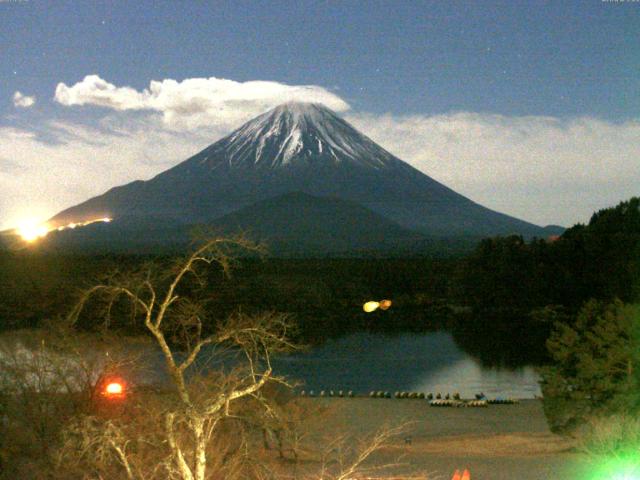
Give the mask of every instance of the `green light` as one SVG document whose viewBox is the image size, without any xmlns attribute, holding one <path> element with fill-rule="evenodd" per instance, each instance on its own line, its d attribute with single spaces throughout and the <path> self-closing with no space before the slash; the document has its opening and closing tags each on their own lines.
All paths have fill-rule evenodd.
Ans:
<svg viewBox="0 0 640 480">
<path fill-rule="evenodd" d="M 617 456 L 606 460 L 598 466 L 590 480 L 640 480 L 640 456 L 636 454 L 632 455 Z"/>
</svg>

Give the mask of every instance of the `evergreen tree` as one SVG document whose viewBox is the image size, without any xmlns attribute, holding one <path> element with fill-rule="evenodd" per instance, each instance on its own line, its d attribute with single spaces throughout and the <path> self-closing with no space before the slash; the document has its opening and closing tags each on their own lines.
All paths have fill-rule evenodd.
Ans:
<svg viewBox="0 0 640 480">
<path fill-rule="evenodd" d="M 592 416 L 617 412 L 636 412 L 640 398 L 639 383 L 640 364 L 638 351 L 640 347 L 640 305 L 626 305 L 617 300 L 609 304 L 591 299 L 582 308 L 573 323 L 558 322 L 547 342 L 547 347 L 553 361 L 552 365 L 541 369 L 545 413 L 553 431 L 570 431 Z"/>
</svg>

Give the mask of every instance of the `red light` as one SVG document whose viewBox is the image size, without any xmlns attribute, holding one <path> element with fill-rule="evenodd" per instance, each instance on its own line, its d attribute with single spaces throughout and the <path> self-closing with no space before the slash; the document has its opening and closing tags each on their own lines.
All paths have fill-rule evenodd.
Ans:
<svg viewBox="0 0 640 480">
<path fill-rule="evenodd" d="M 119 383 L 111 383 L 107 385 L 105 390 L 107 394 L 122 394 L 123 392 L 123 386 Z"/>
<path fill-rule="evenodd" d="M 103 395 L 107 397 L 114 398 L 120 398 L 124 396 L 125 388 L 124 383 L 120 381 L 109 381 L 105 386 L 103 391 Z"/>
</svg>

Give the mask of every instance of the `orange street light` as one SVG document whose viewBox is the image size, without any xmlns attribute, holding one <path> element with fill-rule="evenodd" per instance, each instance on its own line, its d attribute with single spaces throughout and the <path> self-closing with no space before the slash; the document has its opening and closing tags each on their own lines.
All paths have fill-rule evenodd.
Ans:
<svg viewBox="0 0 640 480">
<path fill-rule="evenodd" d="M 387 310 L 392 304 L 391 300 L 384 299 L 386 300 L 381 300 L 379 303 L 379 308 L 382 310 Z"/>
<path fill-rule="evenodd" d="M 106 386 L 105 392 L 110 395 L 119 395 L 123 393 L 123 388 L 122 384 L 113 382 L 115 383 L 111 383 Z"/>
<path fill-rule="evenodd" d="M 375 301 L 371 301 L 367 302 L 363 305 L 363 310 L 368 313 L 370 313 L 374 311 L 379 308 L 382 310 L 386 310 L 390 307 L 392 303 L 391 300 L 388 300 L 384 299 L 386 300 L 382 300 L 379 302 Z"/>
<path fill-rule="evenodd" d="M 125 384 L 122 380 L 118 379 L 114 379 L 105 383 L 105 385 L 102 394 L 109 399 L 119 399 L 124 397 L 126 389 Z"/>
</svg>

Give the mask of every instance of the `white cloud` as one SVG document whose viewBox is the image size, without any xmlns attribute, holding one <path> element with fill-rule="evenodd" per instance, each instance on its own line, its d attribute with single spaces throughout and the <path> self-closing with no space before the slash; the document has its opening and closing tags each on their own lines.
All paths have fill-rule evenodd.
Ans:
<svg viewBox="0 0 640 480">
<path fill-rule="evenodd" d="M 19 91 L 16 91 L 13 96 L 13 101 L 14 107 L 19 108 L 27 108 L 31 107 L 35 104 L 36 100 L 35 96 L 27 96 L 23 94 Z"/>
<path fill-rule="evenodd" d="M 135 89 L 128 87 L 118 87 L 109 83 L 96 75 L 87 75 L 83 80 L 70 87 L 63 83 L 59 83 L 56 88 L 54 99 L 61 104 L 66 106 L 91 104 L 110 108 L 118 110 L 139 109 L 148 108 L 144 93 L 139 93 Z"/>
<path fill-rule="evenodd" d="M 179 134 L 165 129 L 157 118 L 148 117 L 141 121 L 109 118 L 99 125 L 89 126 L 62 121 L 50 122 L 38 128 L 52 134 L 58 141 L 54 142 L 43 142 L 34 132 L 8 127 L 0 127 L 0 213 L 0 230 L 15 226 L 22 220 L 28 219 L 45 220 L 61 210 L 104 192 L 113 187 L 139 179 L 147 179 L 183 160 L 210 143 L 210 139 L 192 135 Z"/>
<path fill-rule="evenodd" d="M 449 187 L 490 208 L 540 224 L 559 223 L 566 225 L 588 221 L 592 212 L 640 193 L 640 121 L 616 123 L 592 118 L 562 119 L 536 116 L 510 117 L 499 115 L 467 113 L 453 113 L 433 116 L 405 116 L 353 114 L 346 117 L 351 123 L 400 158 Z"/>
<path fill-rule="evenodd" d="M 190 129 L 213 124 L 226 126 L 231 128 L 281 103 L 288 101 L 305 101 L 322 103 L 337 111 L 343 111 L 349 108 L 348 104 L 338 96 L 321 87 L 312 85 L 292 86 L 270 81 L 259 81 L 237 82 L 232 80 L 215 78 L 192 78 L 179 81 L 168 79 L 160 81 L 151 81 L 148 89 L 138 91 L 130 87 L 118 87 L 95 75 L 88 75 L 82 81 L 70 86 L 60 82 L 56 87 L 55 100 L 64 106 L 81 105 L 95 105 L 118 110 L 151 110 L 161 112 L 166 125 L 175 129 Z"/>
</svg>

